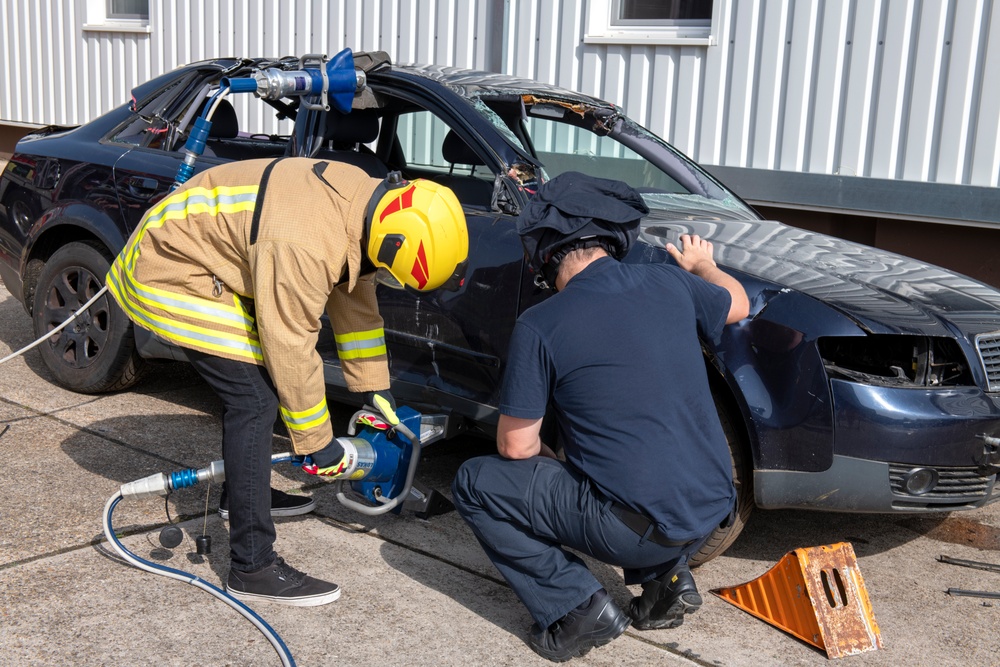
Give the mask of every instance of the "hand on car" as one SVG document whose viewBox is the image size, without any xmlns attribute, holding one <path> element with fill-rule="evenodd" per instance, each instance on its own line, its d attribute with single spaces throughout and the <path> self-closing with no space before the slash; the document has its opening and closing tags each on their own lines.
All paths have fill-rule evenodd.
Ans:
<svg viewBox="0 0 1000 667">
<path fill-rule="evenodd" d="M 671 243 L 666 244 L 667 251 L 680 267 L 688 272 L 696 274 L 708 267 L 717 267 L 713 257 L 713 244 L 697 235 L 683 234 L 679 239 L 683 246 L 683 253 L 678 247 Z"/>
</svg>

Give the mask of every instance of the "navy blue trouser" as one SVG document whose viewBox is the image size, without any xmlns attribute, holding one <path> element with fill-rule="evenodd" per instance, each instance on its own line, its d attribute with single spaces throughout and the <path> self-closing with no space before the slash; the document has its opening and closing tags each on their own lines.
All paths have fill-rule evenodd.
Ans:
<svg viewBox="0 0 1000 667">
<path fill-rule="evenodd" d="M 273 427 L 277 417 L 279 404 L 275 389 L 267 371 L 263 366 L 218 357 L 191 350 L 185 350 L 192 364 L 223 402 L 223 439 L 222 446 L 229 510 L 231 567 L 239 571 L 255 571 L 271 564 L 274 560 L 275 527 L 270 513 L 270 483 Z"/>
<path fill-rule="evenodd" d="M 496 455 L 470 459 L 461 466 L 452 485 L 455 507 L 471 527 L 490 559 L 507 581 L 541 629 L 547 627 L 581 604 L 602 587 L 579 556 L 563 549 L 563 545 L 607 563 L 623 567 L 627 584 L 641 583 L 662 574 L 697 548 L 698 544 L 666 547 L 644 539 L 625 525 L 611 510 L 612 503 L 582 475 L 566 463 L 541 456 L 520 460 L 508 460 Z"/>
</svg>

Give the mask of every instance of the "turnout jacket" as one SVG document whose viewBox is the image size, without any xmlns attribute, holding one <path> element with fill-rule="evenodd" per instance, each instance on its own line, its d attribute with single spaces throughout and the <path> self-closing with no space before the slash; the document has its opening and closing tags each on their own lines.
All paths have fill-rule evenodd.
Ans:
<svg viewBox="0 0 1000 667">
<path fill-rule="evenodd" d="M 329 315 L 348 388 L 356 393 L 389 388 L 389 375 L 382 319 L 378 312 L 373 274 L 361 275 L 364 217 L 373 192 L 380 182 L 354 166 L 304 158 L 232 162 L 200 173 L 148 210 L 106 276 L 110 293 L 134 323 L 179 346 L 243 362 L 265 365 L 276 387 L 282 417 L 297 453 L 306 455 L 326 447 L 334 436 L 326 403 L 323 365 L 316 347 L 323 311 Z"/>
</svg>

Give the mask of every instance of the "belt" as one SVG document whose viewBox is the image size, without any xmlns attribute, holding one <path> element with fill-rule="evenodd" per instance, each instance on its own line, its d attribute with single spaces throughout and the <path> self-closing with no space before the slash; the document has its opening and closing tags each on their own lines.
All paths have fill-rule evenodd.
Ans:
<svg viewBox="0 0 1000 667">
<path fill-rule="evenodd" d="M 670 539 L 657 527 L 653 521 L 644 515 L 636 512 L 618 502 L 612 501 L 611 511 L 629 528 L 637 534 L 654 543 L 667 547 L 688 546 L 697 540 L 679 541 Z"/>
</svg>

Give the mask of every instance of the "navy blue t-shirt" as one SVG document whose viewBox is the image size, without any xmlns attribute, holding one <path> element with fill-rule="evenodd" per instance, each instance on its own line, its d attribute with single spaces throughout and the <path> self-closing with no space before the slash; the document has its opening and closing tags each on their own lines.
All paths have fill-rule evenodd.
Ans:
<svg viewBox="0 0 1000 667">
<path fill-rule="evenodd" d="M 500 413 L 523 419 L 542 418 L 551 398 L 567 460 L 590 478 L 604 494 L 653 519 L 671 540 L 689 540 L 707 534 L 727 516 L 735 499 L 729 450 L 712 399 L 698 336 L 715 339 L 724 327 L 732 301 L 729 292 L 675 266 L 664 264 L 623 264 L 611 258 L 599 258 L 579 273 L 557 294 L 522 313 L 514 329 L 501 394 Z"/>
</svg>

